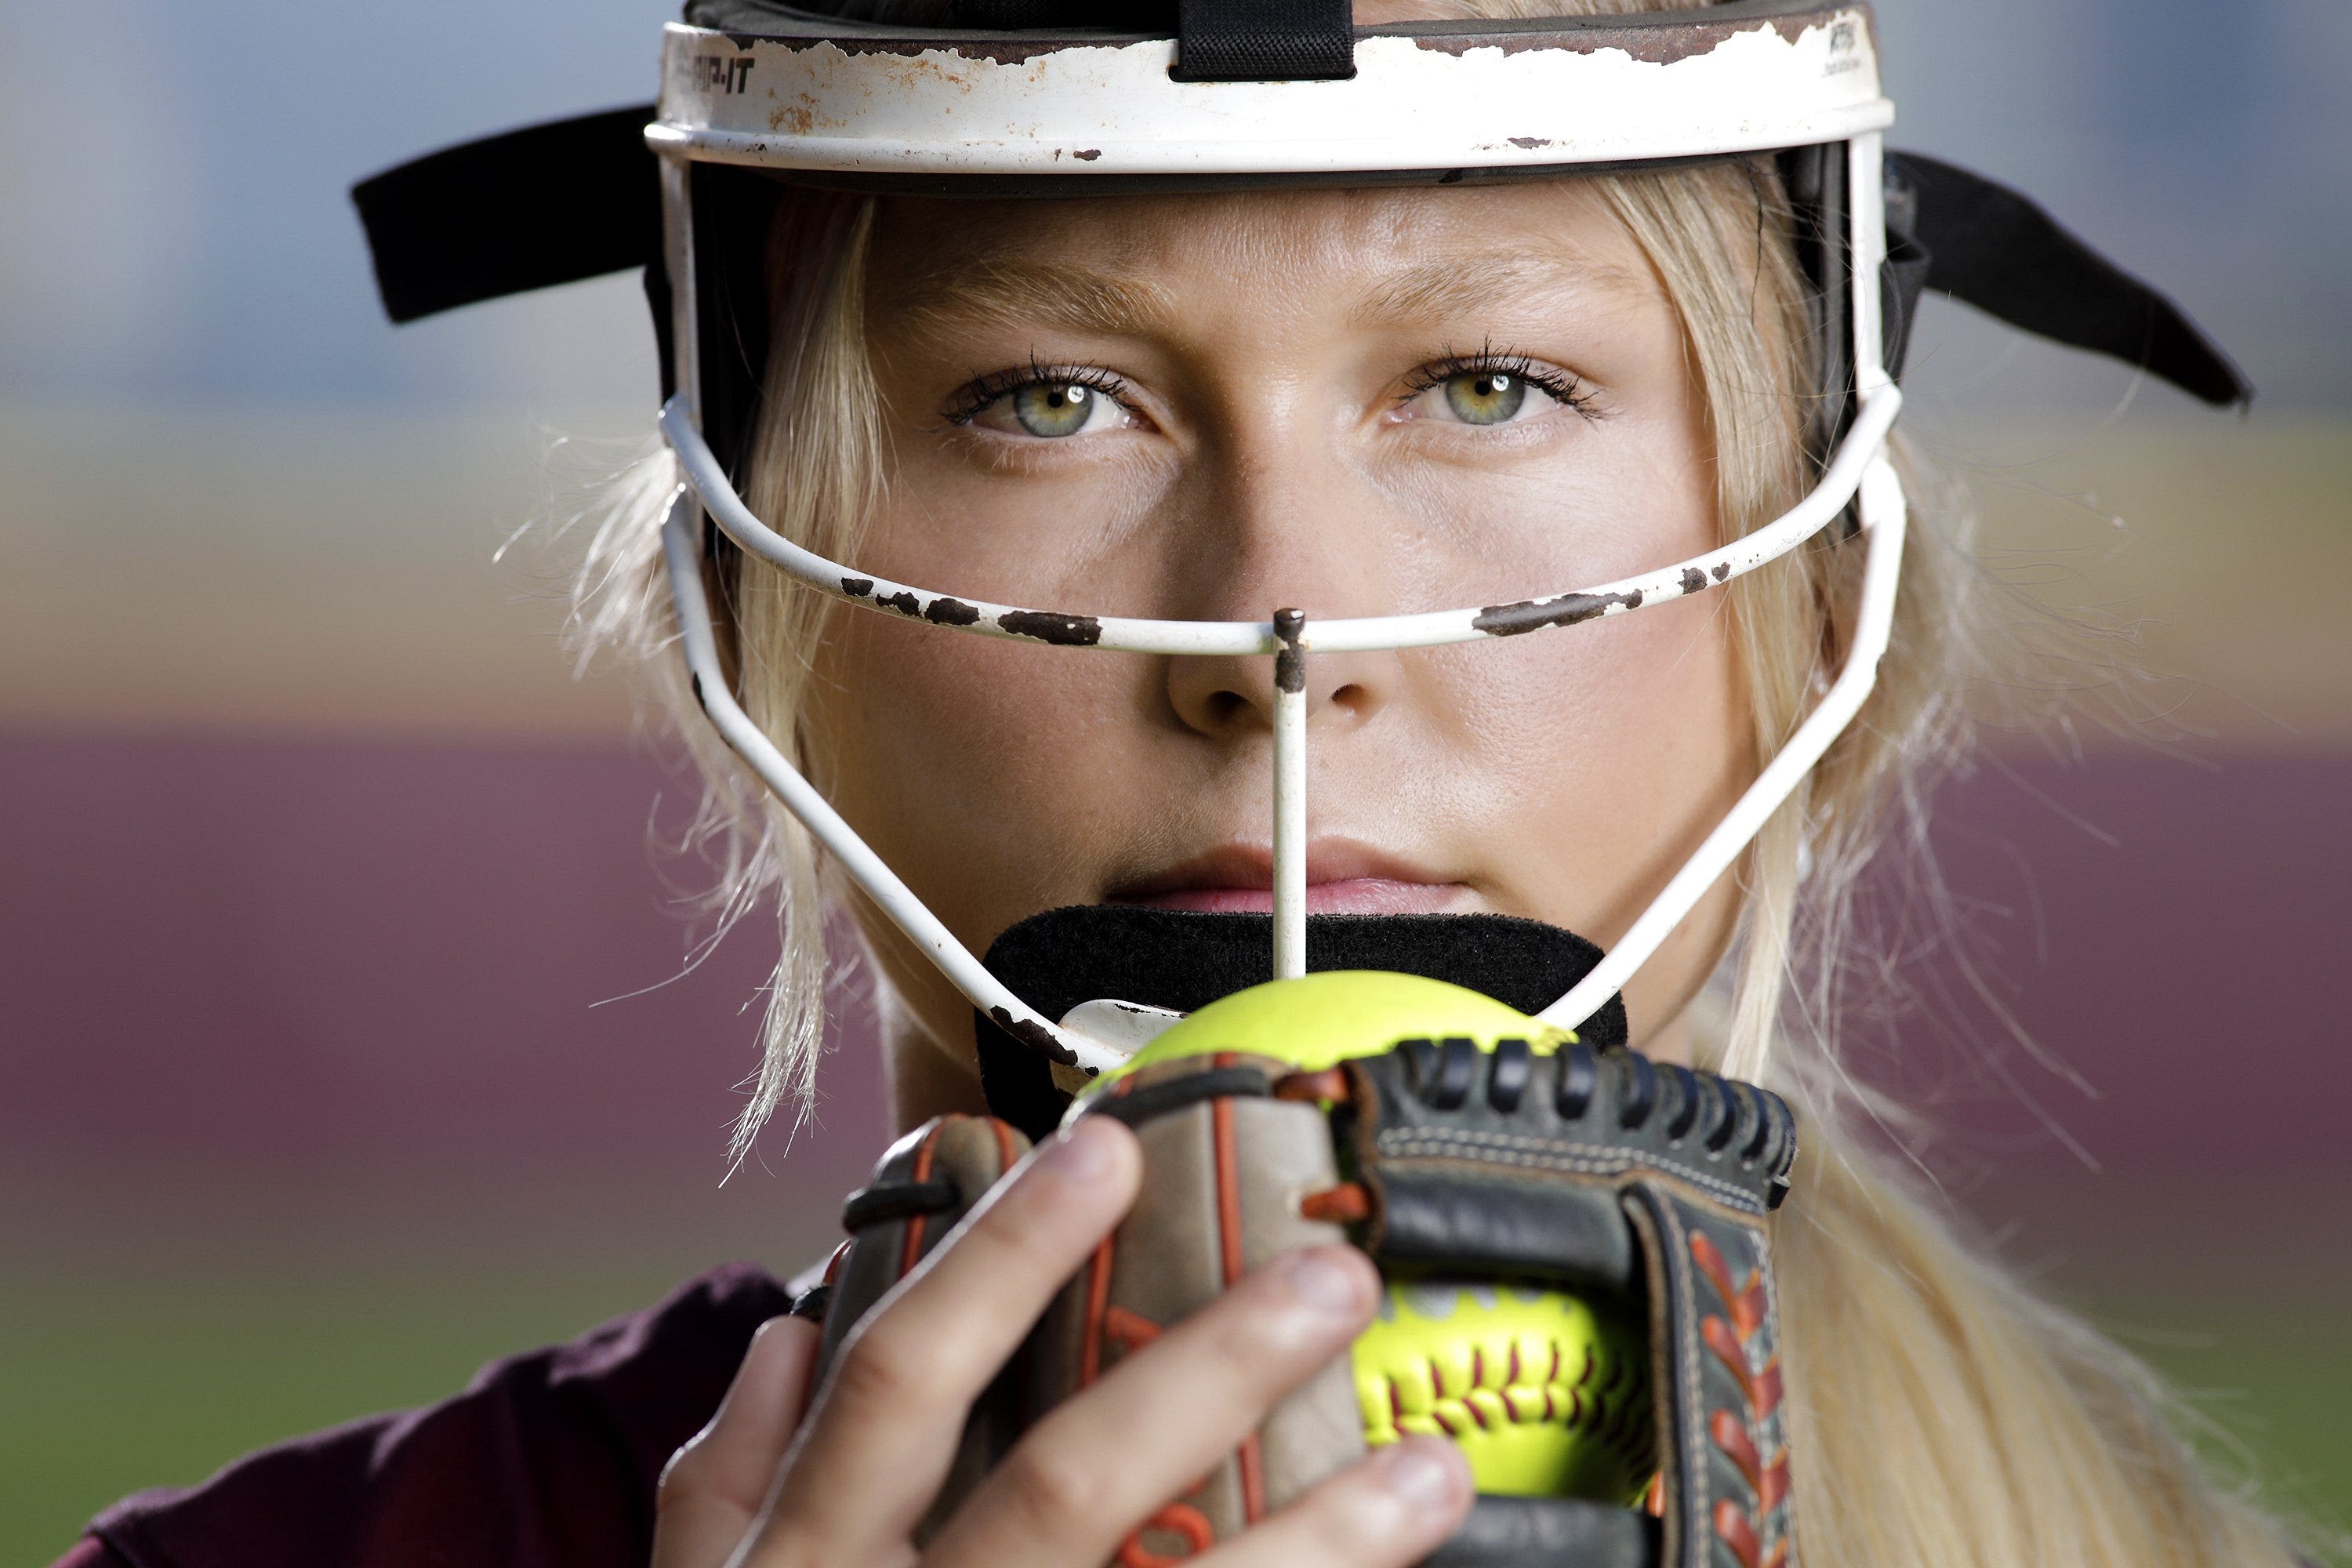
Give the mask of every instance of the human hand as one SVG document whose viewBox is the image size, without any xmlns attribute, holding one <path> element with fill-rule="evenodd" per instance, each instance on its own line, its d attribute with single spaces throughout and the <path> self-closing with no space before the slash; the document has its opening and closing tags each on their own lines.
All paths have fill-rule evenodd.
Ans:
<svg viewBox="0 0 2352 1568">
<path fill-rule="evenodd" d="M 924 1568 L 1100 1568 L 1137 1528 L 1228 1454 L 1283 1397 L 1344 1350 L 1372 1316 L 1381 1289 L 1373 1266 L 1353 1248 L 1334 1246 L 1290 1253 L 1247 1277 L 1034 1424 L 925 1546 L 914 1539 L 948 1475 L 967 1414 L 1059 1289 L 1124 1215 L 1137 1193 L 1141 1160 L 1133 1133 L 1110 1117 L 1090 1117 L 1045 1145 L 871 1313 L 845 1347 L 827 1388 L 809 1407 L 817 1330 L 801 1320 L 775 1319 L 760 1331 L 719 1414 L 672 1461 L 661 1481 L 652 1568 L 800 1568 L 818 1564 L 920 1564 Z M 1466 1463 L 1449 1441 L 1408 1437 L 1334 1474 L 1262 1522 L 1191 1561 L 1200 1568 L 1401 1568 L 1426 1555 L 1455 1529 L 1473 1500 Z"/>
</svg>

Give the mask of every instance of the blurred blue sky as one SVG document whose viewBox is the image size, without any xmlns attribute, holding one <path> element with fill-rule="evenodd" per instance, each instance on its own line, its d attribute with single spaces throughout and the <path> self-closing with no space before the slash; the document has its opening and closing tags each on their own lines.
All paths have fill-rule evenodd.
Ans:
<svg viewBox="0 0 2352 1568">
<path fill-rule="evenodd" d="M 441 405 L 519 399 L 552 405 L 620 403 L 650 395 L 650 342 L 632 284 L 615 280 L 394 331 L 381 323 L 346 187 L 353 179 L 425 149 L 517 123 L 651 96 L 657 25 L 670 11 L 656 0 L 405 0 L 398 5 L 251 0 L 110 0 L 102 24 L 78 8 L 0 0 L 0 398 L 148 403 Z M 2041 196 L 2096 242 L 2176 294 L 2244 359 L 2268 404 L 2351 404 L 2352 223 L 2352 10 L 2330 0 L 2250 0 L 2222 7 L 2182 0 L 1882 0 L 1881 23 L 1902 120 L 1893 142 L 1965 162 Z M 1926 372 L 1950 400 L 2114 401 L 2127 384 L 2117 373 L 2013 345 L 1947 315 L 1922 332 Z"/>
</svg>

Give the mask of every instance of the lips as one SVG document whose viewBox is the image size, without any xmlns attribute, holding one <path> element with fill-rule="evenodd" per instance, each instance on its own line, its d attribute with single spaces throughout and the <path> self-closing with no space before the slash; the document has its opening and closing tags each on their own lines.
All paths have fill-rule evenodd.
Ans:
<svg viewBox="0 0 2352 1568">
<path fill-rule="evenodd" d="M 1472 907 L 1471 889 L 1457 880 L 1427 872 L 1359 844 L 1342 840 L 1318 840 L 1308 847 L 1307 911 L 1310 914 L 1414 914 L 1458 912 Z M 1108 901 L 1205 912 L 1269 913 L 1272 907 L 1272 854 L 1267 847 L 1229 844 L 1113 890 Z"/>
</svg>

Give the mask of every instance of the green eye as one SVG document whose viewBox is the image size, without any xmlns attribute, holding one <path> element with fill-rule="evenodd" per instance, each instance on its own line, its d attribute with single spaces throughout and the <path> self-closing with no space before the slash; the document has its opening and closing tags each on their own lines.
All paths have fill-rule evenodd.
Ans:
<svg viewBox="0 0 2352 1568">
<path fill-rule="evenodd" d="M 1454 375 L 1444 382 L 1444 395 L 1449 410 L 1464 423 L 1482 426 L 1507 423 L 1519 413 L 1527 398 L 1527 382 L 1520 375 L 1493 371 L 1476 371 Z"/>
<path fill-rule="evenodd" d="M 1012 411 L 1020 426 L 1033 437 L 1057 437 L 1076 435 L 1087 427 L 1104 399 L 1094 388 L 1073 383 L 1036 383 L 1018 388 L 1011 395 Z"/>
</svg>

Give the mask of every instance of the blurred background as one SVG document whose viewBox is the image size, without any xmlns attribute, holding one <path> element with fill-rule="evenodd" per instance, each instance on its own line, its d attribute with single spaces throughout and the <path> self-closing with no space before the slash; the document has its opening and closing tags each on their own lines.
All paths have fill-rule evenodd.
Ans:
<svg viewBox="0 0 2352 1568">
<path fill-rule="evenodd" d="M 46 1563 L 96 1508 L 142 1485 L 193 1482 L 253 1445 L 457 1389 L 482 1360 L 582 1330 L 734 1257 L 788 1271 L 816 1256 L 883 1130 L 866 1021 L 845 994 L 818 1123 L 720 1181 L 773 934 L 753 921 L 688 973 L 690 866 L 656 852 L 689 800 L 614 679 L 575 680 L 561 648 L 561 552 L 505 540 L 571 505 L 647 435 L 655 365 L 634 278 L 604 281 L 394 331 L 381 321 L 346 185 L 416 152 L 515 123 L 650 97 L 659 8 L 601 0 L 316 7 L 273 0 L 116 0 L 101 30 L 73 8 L 0 0 L 0 1565 Z M 2249 421 L 1936 307 L 1916 338 L 1912 429 L 1971 478 L 2003 576 L 2132 640 L 2143 726 L 2007 732 L 1942 799 L 1937 848 L 1965 938 L 1901 950 L 1895 966 L 1920 1002 L 1870 1016 L 1866 1068 L 1934 1111 L 1924 1162 L 2018 1257 L 2179 1382 L 2220 1458 L 2328 1525 L 2347 1522 L 2352 1197 L 2336 950 L 2352 909 L 2352 356 L 2351 13 L 2325 0 L 2251 0 L 2221 12 L 2183 0 L 1881 0 L 1901 125 L 1893 139 L 2018 184 L 2188 304 L 2245 363 L 2263 395 Z"/>
</svg>

